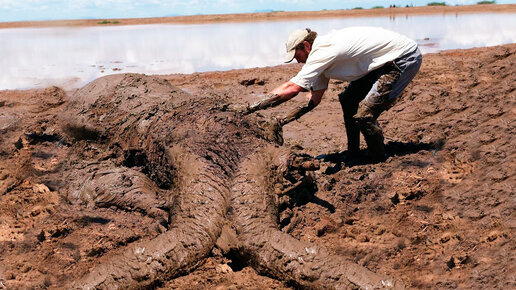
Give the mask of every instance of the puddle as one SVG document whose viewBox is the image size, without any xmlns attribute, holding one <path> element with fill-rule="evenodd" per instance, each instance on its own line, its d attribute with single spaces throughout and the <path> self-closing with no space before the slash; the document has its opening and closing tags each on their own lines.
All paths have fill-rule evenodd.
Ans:
<svg viewBox="0 0 516 290">
<path fill-rule="evenodd" d="M 447 49 L 489 46 L 516 42 L 516 14 L 504 14 L 486 13 L 482 14 L 452 14 L 330 19 L 313 19 L 290 21 L 243 23 L 230 23 L 198 25 L 149 25 L 75 28 L 42 28 L 0 29 L 0 89 L 19 89 L 57 85 L 67 88 L 79 87 L 92 80 L 108 74 L 132 72 L 152 74 L 189 73 L 207 71 L 270 66 L 281 64 L 284 52 L 284 40 L 293 29 L 309 27 L 323 35 L 333 29 L 350 26 L 380 26 L 406 35 L 419 43 L 424 54 Z"/>
</svg>

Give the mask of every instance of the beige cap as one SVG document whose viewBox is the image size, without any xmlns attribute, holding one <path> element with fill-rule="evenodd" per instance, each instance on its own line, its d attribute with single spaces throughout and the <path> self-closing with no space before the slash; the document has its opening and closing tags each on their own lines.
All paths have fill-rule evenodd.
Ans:
<svg viewBox="0 0 516 290">
<path fill-rule="evenodd" d="M 289 35 L 289 36 L 286 42 L 286 51 L 287 53 L 284 61 L 287 63 L 291 62 L 294 58 L 295 53 L 295 49 L 298 45 L 302 43 L 309 34 L 309 33 L 307 29 L 299 29 L 294 31 Z"/>
</svg>

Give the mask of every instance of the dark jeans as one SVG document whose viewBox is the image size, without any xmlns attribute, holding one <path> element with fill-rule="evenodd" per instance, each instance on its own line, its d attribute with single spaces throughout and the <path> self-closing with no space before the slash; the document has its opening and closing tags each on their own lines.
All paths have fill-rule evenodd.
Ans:
<svg viewBox="0 0 516 290">
<path fill-rule="evenodd" d="M 380 114 L 392 107 L 401 94 L 404 89 L 410 82 L 418 72 L 422 62 L 422 56 L 418 48 L 415 51 L 390 62 L 375 70 L 370 72 L 363 77 L 349 83 L 345 90 L 338 96 L 342 107 L 348 141 L 348 150 L 351 154 L 359 152 L 360 136 L 361 131 L 367 144 L 369 153 L 373 160 L 380 161 L 385 159 L 384 139 L 382 130 L 377 121 Z"/>
</svg>

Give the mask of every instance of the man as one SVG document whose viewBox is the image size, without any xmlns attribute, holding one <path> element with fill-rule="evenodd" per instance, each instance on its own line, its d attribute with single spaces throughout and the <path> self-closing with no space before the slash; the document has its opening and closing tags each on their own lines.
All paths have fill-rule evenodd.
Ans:
<svg viewBox="0 0 516 290">
<path fill-rule="evenodd" d="M 277 120 L 281 126 L 297 119 L 317 106 L 327 88 L 330 78 L 351 82 L 339 96 L 343 112 L 348 142 L 348 151 L 351 157 L 359 151 L 360 132 L 362 132 L 368 147 L 369 154 L 373 161 L 384 161 L 385 155 L 382 130 L 376 120 L 382 112 L 390 108 L 419 70 L 422 61 L 422 57 L 417 45 L 414 41 L 402 35 L 381 28 L 367 27 L 352 27 L 334 31 L 324 36 L 317 36 L 317 33 L 309 29 L 297 30 L 291 33 L 286 42 L 287 55 L 285 62 L 291 62 L 294 58 L 301 63 L 305 63 L 300 72 L 289 81 L 276 88 L 261 101 L 246 108 L 248 113 L 278 105 L 294 97 L 301 92 L 307 92 L 308 103 L 296 109 L 289 114 Z"/>
</svg>

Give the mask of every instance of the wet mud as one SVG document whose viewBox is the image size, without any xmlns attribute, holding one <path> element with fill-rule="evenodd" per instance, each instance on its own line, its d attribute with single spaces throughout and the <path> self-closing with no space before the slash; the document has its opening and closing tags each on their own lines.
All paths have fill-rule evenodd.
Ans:
<svg viewBox="0 0 516 290">
<path fill-rule="evenodd" d="M 55 87 L 38 90 L 0 92 L 0 271 L 0 288 L 182 288 L 254 289 L 325 288 L 510 288 L 515 287 L 515 195 L 515 88 L 516 45 L 452 51 L 426 55 L 420 72 L 398 103 L 379 118 L 386 137 L 387 160 L 376 164 L 367 159 L 363 139 L 361 156 L 351 162 L 347 155 L 344 124 L 338 96 L 347 83 L 332 81 L 324 100 L 313 112 L 281 129 L 270 121 L 272 116 L 286 112 L 303 99 L 246 117 L 228 109 L 228 104 L 253 102 L 297 72 L 299 65 L 185 75 L 151 76 L 133 74 L 111 75 L 97 80 L 76 91 L 67 92 Z"/>
</svg>

